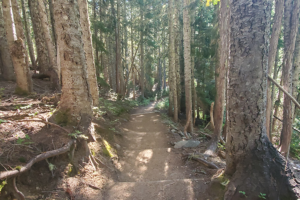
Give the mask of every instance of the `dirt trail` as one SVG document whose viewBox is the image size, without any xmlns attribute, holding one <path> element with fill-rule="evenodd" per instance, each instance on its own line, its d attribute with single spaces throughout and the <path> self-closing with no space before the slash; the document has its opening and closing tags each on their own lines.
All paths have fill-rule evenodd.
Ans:
<svg viewBox="0 0 300 200">
<path fill-rule="evenodd" d="M 196 177 L 191 174 L 191 169 L 185 165 L 185 161 L 181 157 L 181 150 L 174 149 L 170 142 L 175 135 L 169 132 L 168 127 L 163 123 L 159 113 L 154 112 L 154 103 L 148 106 L 134 110 L 129 121 L 121 127 L 123 133 L 122 154 L 120 155 L 117 176 L 117 180 L 108 184 L 103 195 L 104 199 L 113 200 L 119 199 L 126 200 L 153 200 L 155 199 L 160 200 L 164 199 L 171 200 L 180 199 L 191 200 L 200 199 L 207 186 L 203 177 Z"/>
</svg>

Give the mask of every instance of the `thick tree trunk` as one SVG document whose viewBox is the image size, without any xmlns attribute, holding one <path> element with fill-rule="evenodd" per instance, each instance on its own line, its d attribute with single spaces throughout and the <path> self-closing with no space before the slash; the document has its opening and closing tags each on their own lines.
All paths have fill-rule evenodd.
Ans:
<svg viewBox="0 0 300 200">
<path fill-rule="evenodd" d="M 260 193 L 266 194 L 266 199 L 287 199 L 292 200 L 297 198 L 292 189 L 292 186 L 288 179 L 288 175 L 285 170 L 285 160 L 273 146 L 267 138 L 265 125 L 266 115 L 265 107 L 266 105 L 267 83 L 267 51 L 269 39 L 270 15 L 270 1 L 259 0 L 254 3 L 247 0 L 235 0 L 230 2 L 231 13 L 230 20 L 230 54 L 227 110 L 228 109 L 226 153 L 226 168 L 225 173 L 230 176 L 230 181 L 227 187 L 224 199 L 229 200 L 240 199 L 240 190 L 246 193 L 248 199 L 257 199 Z"/>
<path fill-rule="evenodd" d="M 83 41 L 81 40 L 82 36 L 80 24 L 78 17 L 79 17 L 77 1 L 53 0 L 56 33 L 57 37 L 57 43 L 59 48 L 60 56 L 62 79 L 62 94 L 57 114 L 61 113 L 67 117 L 67 121 L 70 125 L 74 124 L 78 126 L 80 130 L 86 130 L 90 124 L 92 116 L 92 98 L 89 92 L 89 89 L 86 59 L 84 53 Z"/>
<path fill-rule="evenodd" d="M 298 29 L 299 17 L 299 0 L 291 1 L 293 0 L 285 0 L 284 21 L 284 42 L 285 40 L 284 49 L 285 52 L 283 60 L 283 71 L 282 75 L 283 81 L 283 87 L 288 93 L 292 93 L 292 61 L 294 53 L 296 37 Z M 283 111 L 283 125 L 280 139 L 280 143 L 281 147 L 280 150 L 284 155 L 288 154 L 289 150 L 292 133 L 293 113 L 291 100 L 284 94 Z"/>
<path fill-rule="evenodd" d="M 1 69 L 2 77 L 4 80 L 11 81 L 15 81 L 16 79 L 14 71 L 14 68 L 11 56 L 8 50 L 9 48 L 7 39 L 6 34 L 4 19 L 2 15 L 2 7 L 0 7 L 0 58 L 2 65 Z"/>
<path fill-rule="evenodd" d="M 176 79 L 177 95 L 177 99 L 178 115 L 179 115 L 181 108 L 180 109 L 181 97 L 181 85 L 180 68 L 180 54 L 179 50 L 180 42 L 180 32 L 182 29 L 181 22 L 180 24 L 179 17 L 180 13 L 181 1 L 177 0 L 175 0 L 175 14 L 174 18 L 175 40 L 175 65 Z"/>
<path fill-rule="evenodd" d="M 55 46 L 53 45 L 50 28 L 47 17 L 47 15 L 45 7 L 43 0 L 38 0 L 38 4 L 39 14 L 41 22 L 41 26 L 43 34 L 44 40 L 47 48 L 47 52 L 50 66 L 49 65 L 48 73 L 50 73 L 50 78 L 52 86 L 53 89 L 60 90 L 60 70 L 58 67 L 57 63 L 57 59 L 55 51 Z"/>
<path fill-rule="evenodd" d="M 26 39 L 28 46 L 29 53 L 32 66 L 33 69 L 36 69 L 36 62 L 34 54 L 33 46 L 32 41 L 30 35 L 29 27 L 28 26 L 26 12 L 24 0 L 21 0 L 22 8 L 23 19 L 25 28 Z"/>
<path fill-rule="evenodd" d="M 169 98 L 170 102 L 169 107 L 169 114 L 174 116 L 173 117 L 175 122 L 179 121 L 178 120 L 178 111 L 177 92 L 175 64 L 175 50 L 174 43 L 175 45 L 174 30 L 174 5 L 173 0 L 169 0 L 168 4 L 168 8 L 169 28 L 169 88 L 170 86 Z"/>
<path fill-rule="evenodd" d="M 92 97 L 93 101 L 93 106 L 98 106 L 99 102 L 99 93 L 96 75 L 96 70 L 94 60 L 92 43 L 92 39 L 91 35 L 89 18 L 88 11 L 88 7 L 87 0 L 78 0 L 79 9 L 80 15 L 80 21 L 82 32 L 82 41 L 84 45 L 84 49 L 87 67 L 87 74 L 88 78 L 87 80 L 89 85 L 90 93 Z"/>
<path fill-rule="evenodd" d="M 228 51 L 229 53 L 228 44 L 228 37 L 227 33 L 229 14 L 227 4 L 228 6 L 228 0 L 221 0 L 220 2 L 221 4 L 219 16 L 219 27 L 220 35 L 218 49 L 218 54 L 219 60 L 218 58 L 219 63 L 216 67 L 215 77 L 216 83 L 216 93 L 214 111 L 213 115 L 214 117 L 214 126 L 215 124 L 214 133 L 211 143 L 205 153 L 207 155 L 211 155 L 216 152 L 217 148 L 217 144 L 221 135 L 222 131 L 224 111 L 225 101 L 226 77 L 227 73 L 227 69 Z"/>
<path fill-rule="evenodd" d="M 281 29 L 281 24 L 283 15 L 284 5 L 284 0 L 276 0 L 275 11 L 274 19 L 274 23 L 272 27 L 272 33 L 271 37 L 269 50 L 268 65 L 268 73 L 270 76 L 274 73 L 273 72 L 277 49 L 278 41 Z M 268 82 L 267 94 L 266 123 L 267 136 L 271 141 L 271 136 L 272 130 L 270 129 L 271 125 L 272 114 L 272 109 L 271 93 L 272 95 L 271 88 L 271 84 L 272 83 Z"/>
<path fill-rule="evenodd" d="M 32 92 L 32 81 L 30 75 L 29 66 L 27 65 L 26 58 L 26 51 L 22 37 L 24 34 L 22 36 L 22 26 L 19 13 L 18 8 L 17 6 L 13 6 L 14 18 L 16 23 L 14 25 L 15 25 L 16 33 L 13 32 L 13 26 L 12 14 L 10 11 L 10 0 L 3 0 L 2 4 L 3 10 L 3 15 L 5 22 L 5 26 L 7 39 L 12 60 L 16 77 L 17 85 L 17 92 L 24 93 L 22 92 L 28 93 Z M 19 35 L 16 34 L 18 33 Z"/>
<path fill-rule="evenodd" d="M 192 117 L 188 115 L 192 115 L 192 98 L 191 77 L 191 63 L 190 42 L 190 38 L 191 36 L 189 11 L 189 0 L 184 0 L 183 11 L 183 27 L 184 47 L 184 66 L 185 86 L 185 94 L 186 114 L 186 119 L 190 119 L 189 125 L 187 131 L 191 132 L 192 133 L 193 132 L 193 128 Z"/>
</svg>

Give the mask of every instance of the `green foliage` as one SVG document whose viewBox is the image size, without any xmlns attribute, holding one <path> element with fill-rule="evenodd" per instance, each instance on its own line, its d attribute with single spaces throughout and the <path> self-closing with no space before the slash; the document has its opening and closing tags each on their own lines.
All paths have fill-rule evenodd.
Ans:
<svg viewBox="0 0 300 200">
<path fill-rule="evenodd" d="M 0 187 L 0 193 L 4 187 L 7 183 L 7 181 L 5 180 L 1 182 Z"/>
<path fill-rule="evenodd" d="M 239 191 L 239 193 L 245 196 L 246 197 L 247 197 L 245 192 L 243 191 Z"/>
<path fill-rule="evenodd" d="M 30 138 L 31 139 L 29 135 L 27 135 L 26 133 L 25 138 L 20 138 L 19 136 L 16 142 L 17 144 L 24 145 L 28 145 L 33 143 L 34 142 L 30 142 Z"/>
<path fill-rule="evenodd" d="M 165 98 L 160 101 L 155 105 L 155 109 L 162 110 L 168 109 L 169 105 L 169 98 L 167 98 L 169 97 Z"/>
<path fill-rule="evenodd" d="M 102 87 L 108 88 L 111 86 L 107 83 L 106 82 L 103 78 L 99 77 L 97 77 L 97 81 L 101 88 Z"/>
<path fill-rule="evenodd" d="M 266 199 L 266 194 L 262 193 L 261 193 L 257 196 L 262 199 Z"/>
<path fill-rule="evenodd" d="M 225 146 L 223 144 L 219 143 L 218 142 L 218 147 L 219 149 L 224 151 L 225 150 Z"/>
<path fill-rule="evenodd" d="M 78 131 L 80 130 L 75 130 L 75 132 L 73 133 L 68 134 L 68 136 L 69 136 L 75 139 L 83 139 L 87 140 L 89 138 L 81 133 L 83 132 Z"/>
<path fill-rule="evenodd" d="M 0 119 L 0 124 L 3 123 L 8 122 L 6 120 Z"/>
</svg>

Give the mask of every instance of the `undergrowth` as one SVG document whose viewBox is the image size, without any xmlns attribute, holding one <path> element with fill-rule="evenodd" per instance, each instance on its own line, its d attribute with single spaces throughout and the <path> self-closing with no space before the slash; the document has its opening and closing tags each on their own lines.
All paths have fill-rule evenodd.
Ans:
<svg viewBox="0 0 300 200">
<path fill-rule="evenodd" d="M 161 100 L 155 105 L 155 109 L 160 110 L 164 110 L 168 109 L 169 105 L 169 98 L 168 97 Z"/>
</svg>

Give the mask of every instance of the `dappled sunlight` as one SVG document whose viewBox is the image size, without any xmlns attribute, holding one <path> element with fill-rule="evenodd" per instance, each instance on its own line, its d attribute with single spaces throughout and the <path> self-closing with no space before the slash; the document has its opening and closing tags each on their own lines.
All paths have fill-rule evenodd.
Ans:
<svg viewBox="0 0 300 200">
<path fill-rule="evenodd" d="M 141 163 L 147 164 L 149 162 L 153 155 L 153 150 L 149 149 L 150 150 L 145 150 L 140 152 L 137 157 L 136 159 L 137 161 L 136 163 L 139 165 Z"/>
</svg>

